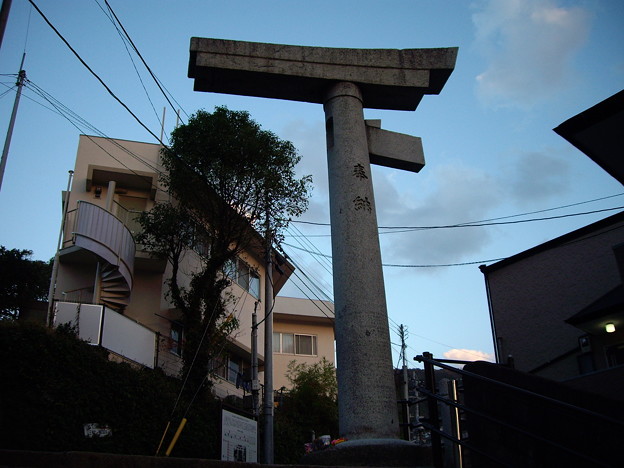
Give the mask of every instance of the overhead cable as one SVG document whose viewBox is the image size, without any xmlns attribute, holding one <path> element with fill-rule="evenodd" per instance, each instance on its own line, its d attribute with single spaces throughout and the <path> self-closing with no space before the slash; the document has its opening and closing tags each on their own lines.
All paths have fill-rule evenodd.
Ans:
<svg viewBox="0 0 624 468">
<path fill-rule="evenodd" d="M 127 31 L 108 2 L 108 0 L 104 0 L 106 5 L 123 31 L 129 42 L 136 53 L 141 60 L 145 67 L 152 77 L 154 81 L 169 104 L 175 113 L 176 110 L 168 96 L 168 93 L 175 100 L 170 92 L 165 93 L 165 89 L 161 85 L 160 81 L 155 75 L 130 37 Z M 179 104 L 176 100 L 176 104 L 181 108 L 185 115 L 189 118 L 189 116 Z"/>
<path fill-rule="evenodd" d="M 512 224 L 510 223 L 492 223 L 495 221 L 545 212 L 557 210 L 608 199 L 624 195 L 624 193 L 620 193 L 590 200 L 539 210 L 517 214 L 482 220 L 447 225 L 419 226 L 379 226 L 378 229 L 397 229 L 416 230 L 437 229 L 461 227 L 480 226 L 484 226 L 502 224 Z M 561 217 L 577 216 L 596 213 L 604 211 L 610 211 L 624 208 L 624 207 L 615 207 L 613 208 L 563 215 L 556 217 L 534 218 L 526 220 L 514 221 L 513 223 L 536 221 L 555 219 Z M 293 220 L 292 223 L 322 226 L 330 226 L 330 223 L 325 223 L 297 220 Z M 308 235 L 308 237 L 320 237 L 318 236 L 312 236 Z"/>
<path fill-rule="evenodd" d="M 460 266 L 489 263 L 503 260 L 508 257 L 503 257 L 499 258 L 493 259 L 474 261 L 468 262 L 464 262 L 441 264 L 425 264 L 417 265 L 395 264 L 388 264 L 382 263 L 382 267 L 390 267 L 413 268 L 426 268 L 445 267 Z M 304 251 L 313 255 L 319 255 L 331 258 L 330 255 L 320 253 L 308 250 L 283 242 L 282 244 L 295 249 Z"/>
<path fill-rule="evenodd" d="M 119 28 L 114 18 L 112 13 L 107 13 L 104 9 L 100 4 L 98 0 L 94 0 L 95 2 L 103 13 L 109 20 L 117 32 L 118 35 L 122 42 L 141 85 L 159 124 L 162 126 L 164 125 L 156 110 L 152 100 L 148 92 L 144 82 L 130 51 L 128 47 L 128 41 L 122 32 Z M 109 6 L 109 11 L 113 11 L 110 8 Z"/>
<path fill-rule="evenodd" d="M 37 6 L 33 0 L 28 0 L 29 2 L 37 11 L 44 20 L 52 29 L 56 34 L 65 44 L 86 69 L 95 77 L 106 90 L 140 125 L 153 137 L 162 145 L 166 146 L 159 137 L 146 126 L 115 93 L 111 90 L 97 73 L 95 73 L 63 36 L 54 26 Z"/>
</svg>

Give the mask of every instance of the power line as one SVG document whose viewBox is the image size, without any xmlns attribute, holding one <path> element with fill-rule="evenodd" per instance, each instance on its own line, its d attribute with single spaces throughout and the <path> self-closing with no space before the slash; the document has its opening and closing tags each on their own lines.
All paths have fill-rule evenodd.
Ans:
<svg viewBox="0 0 624 468">
<path fill-rule="evenodd" d="M 313 286 L 323 295 L 328 299 L 331 300 L 331 294 L 329 294 L 320 287 L 300 266 L 296 263 L 292 257 L 287 254 L 281 246 L 278 246 L 287 259 L 292 262 L 296 269 L 300 271 Z M 332 274 L 330 271 L 330 275 Z"/>
<path fill-rule="evenodd" d="M 505 221 L 497 222 L 485 222 L 481 223 L 477 222 L 448 225 L 413 227 L 385 227 L 387 229 L 402 229 L 405 231 L 392 231 L 380 234 L 407 232 L 419 230 L 442 229 L 453 228 L 476 227 L 480 227 L 498 225 L 518 224 L 523 223 L 557 219 L 594 214 L 604 212 L 624 209 L 624 206 L 620 206 L 616 207 L 602 209 L 554 216 L 536 218 L 532 218 L 524 220 Z M 380 229 L 385 228 L 380 226 Z"/>
<path fill-rule="evenodd" d="M 441 264 L 428 264 L 416 265 L 394 264 L 382 264 L 383 267 L 391 267 L 414 268 L 425 268 L 444 267 L 461 266 L 479 264 L 488 263 L 502 260 L 508 257 L 503 257 L 499 258 L 493 259 L 474 261 L 468 262 L 464 262 Z M 295 249 L 304 251 L 313 255 L 320 255 L 326 257 L 331 258 L 331 256 L 326 254 L 319 253 L 301 248 L 287 243 L 282 243 L 282 244 Z"/>
<path fill-rule="evenodd" d="M 557 210 L 608 199 L 624 195 L 624 193 L 619 193 L 590 200 L 539 210 L 517 214 L 482 220 L 451 224 L 447 225 L 419 226 L 379 226 L 378 229 L 395 229 L 418 230 L 479 226 L 485 226 L 503 224 L 512 224 L 510 223 L 489 223 L 495 221 L 534 214 Z M 624 208 L 624 207 L 607 208 L 608 209 L 562 215 L 557 217 L 533 218 L 526 220 L 515 221 L 512 223 L 539 221 L 543 220 L 556 219 L 560 217 L 576 216 L 596 213 Z M 326 223 L 296 220 L 292 220 L 292 223 L 313 225 L 322 226 L 330 226 L 330 223 Z M 325 237 L 329 235 L 320 235 L 314 236 L 308 235 L 308 237 Z"/>
<path fill-rule="evenodd" d="M 9 88 L 1 94 L 0 95 L 0 99 L 2 98 L 15 89 L 15 86 Z"/>
<path fill-rule="evenodd" d="M 116 140 L 109 137 L 55 98 L 40 87 L 28 80 L 26 85 L 27 89 L 31 90 L 48 102 L 54 109 L 48 107 L 27 96 L 30 99 L 66 119 L 78 130 L 82 133 L 85 133 L 81 125 L 87 128 L 117 147 L 159 175 L 163 172 L 141 157 L 137 155 L 122 145 Z M 143 178 L 150 186 L 150 188 L 167 193 L 152 182 L 152 178 L 139 174 L 104 148 L 90 136 L 85 134 L 86 137 L 118 163 L 139 177 Z"/>
<path fill-rule="evenodd" d="M 305 282 L 299 277 L 296 272 L 293 272 L 294 276 L 298 278 L 304 286 L 306 286 L 310 292 L 316 296 L 318 301 L 321 303 L 332 316 L 330 317 L 327 312 L 320 307 L 315 300 L 310 297 L 305 291 L 295 284 L 296 287 L 305 295 L 307 299 L 311 301 L 314 306 L 329 319 L 334 319 L 335 315 L 333 311 L 325 304 L 323 299 L 319 298 Z"/>
<path fill-rule="evenodd" d="M 468 262 L 464 262 L 441 264 L 422 264 L 418 265 L 402 264 L 382 264 L 382 266 L 387 267 L 412 268 L 425 268 L 448 267 L 463 266 L 496 262 L 506 259 L 508 257 L 502 257 L 500 258 L 493 259 L 474 261 Z"/>
<path fill-rule="evenodd" d="M 331 262 L 322 256 L 316 255 L 312 257 L 327 273 L 331 277 L 333 274 Z M 321 283 L 330 287 L 324 279 L 320 279 L 315 276 L 313 281 L 311 277 L 310 280 L 323 295 L 328 298 L 332 297 L 332 293 L 327 293 L 320 285 Z M 289 229 L 293 228 L 294 229 L 301 233 L 301 236 L 312 249 L 319 254 L 322 252 L 308 239 L 295 226 L 289 225 Z M 291 255 L 290 257 L 284 252 L 282 247 L 282 252 L 294 262 Z M 301 240 L 297 239 L 297 242 L 303 247 Z M 303 271 L 300 266 L 296 265 L 297 269 Z M 311 271 L 309 276 L 314 276 Z"/>
<path fill-rule="evenodd" d="M 28 0 L 30 4 L 34 7 L 47 24 L 49 25 L 56 34 L 65 44 L 86 69 L 94 76 L 107 91 L 140 125 L 162 145 L 166 146 L 157 135 L 150 130 L 130 109 L 106 84 L 95 71 L 92 70 L 89 66 L 48 19 L 38 7 L 33 0 Z"/>
<path fill-rule="evenodd" d="M 117 25 L 114 18 L 111 13 L 107 13 L 104 9 L 100 4 L 98 0 L 94 0 L 97 5 L 103 13 L 109 20 L 117 32 L 118 35 L 122 42 L 138 78 L 157 120 L 162 127 L 163 124 L 157 112 L 143 80 L 140 74 L 130 51 L 128 47 L 128 42 L 124 35 Z M 113 11 L 110 8 L 109 6 L 109 11 Z"/>
<path fill-rule="evenodd" d="M 167 90 L 166 94 L 165 91 L 161 85 L 161 83 L 147 64 L 143 57 L 134 43 L 123 25 L 108 2 L 107 0 L 104 0 L 106 5 L 111 13 L 114 17 L 116 21 L 122 29 L 124 33 L 131 45 L 133 49 L 141 60 L 144 65 L 165 98 L 175 113 L 176 111 L 167 94 L 171 95 Z M 182 110 L 189 119 L 189 117 L 182 107 Z M 176 100 L 176 104 L 181 108 L 181 107 Z"/>
<path fill-rule="evenodd" d="M 312 242 L 309 238 L 294 225 L 290 224 L 288 230 L 293 229 L 299 234 L 295 235 L 290 235 L 303 247 L 304 247 L 303 243 L 300 239 L 304 240 L 306 244 L 319 253 L 321 253 L 319 249 Z M 332 265 L 331 262 L 322 256 L 318 256 L 320 257 L 315 257 L 320 266 L 326 271 L 331 274 Z M 318 259 L 323 259 L 326 261 L 322 262 Z"/>
<path fill-rule="evenodd" d="M 446 225 L 420 226 L 379 226 L 378 229 L 389 229 L 392 231 L 379 232 L 380 235 L 387 234 L 394 234 L 406 232 L 412 232 L 426 230 L 477 227 L 482 227 L 500 225 L 507 225 L 550 220 L 587 215 L 624 209 L 624 205 L 602 209 L 568 214 L 562 215 L 521 220 L 497 222 L 471 222 Z M 331 237 L 331 234 L 322 234 L 320 235 L 308 235 L 308 237 Z M 304 222 L 310 224 L 326 226 L 331 224 L 320 223 Z M 291 222 L 298 222 L 305 223 L 302 221 L 298 221 L 294 220 Z M 513 215 L 517 217 L 522 215 Z"/>
</svg>

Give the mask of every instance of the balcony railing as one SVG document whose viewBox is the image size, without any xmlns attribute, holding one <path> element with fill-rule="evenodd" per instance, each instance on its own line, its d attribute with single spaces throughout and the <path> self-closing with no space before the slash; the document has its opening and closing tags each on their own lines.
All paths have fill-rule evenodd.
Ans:
<svg viewBox="0 0 624 468">
<path fill-rule="evenodd" d="M 94 290 L 93 286 L 86 287 L 67 291 L 62 291 L 61 296 L 63 302 L 82 303 L 93 303 L 93 298 Z"/>
<path fill-rule="evenodd" d="M 155 354 L 157 343 L 155 333 L 141 324 L 102 305 L 61 302 L 56 302 L 55 307 L 54 325 L 68 324 L 75 330 L 78 337 L 94 345 L 98 345 L 124 358 L 147 367 L 153 368 L 155 364 Z"/>
<path fill-rule="evenodd" d="M 130 210 L 116 202 L 113 202 L 114 206 L 114 211 L 116 216 L 128 229 L 135 238 L 142 232 L 142 227 L 138 221 L 138 217 L 144 212 L 140 210 Z"/>
</svg>

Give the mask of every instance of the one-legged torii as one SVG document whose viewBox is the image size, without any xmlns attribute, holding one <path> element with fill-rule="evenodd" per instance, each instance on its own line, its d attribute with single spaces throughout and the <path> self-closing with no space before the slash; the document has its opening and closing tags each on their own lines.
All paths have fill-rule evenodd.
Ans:
<svg viewBox="0 0 624 468">
<path fill-rule="evenodd" d="M 385 49 L 346 49 L 292 46 L 199 38 L 191 38 L 189 77 L 194 78 L 194 90 L 320 103 L 324 106 L 326 121 L 331 220 L 334 293 L 335 304 L 340 434 L 350 439 L 397 439 L 399 431 L 387 312 L 370 163 L 417 172 L 425 165 L 420 138 L 381 130 L 379 121 L 365 122 L 362 108 L 415 110 L 424 94 L 439 94 L 454 68 L 458 48 L 393 50 Z"/>
</svg>

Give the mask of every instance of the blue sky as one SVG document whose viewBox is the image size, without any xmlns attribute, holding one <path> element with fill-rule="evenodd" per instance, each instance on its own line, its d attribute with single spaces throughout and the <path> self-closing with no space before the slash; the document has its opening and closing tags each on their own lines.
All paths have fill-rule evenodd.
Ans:
<svg viewBox="0 0 624 468">
<path fill-rule="evenodd" d="M 339 1 L 208 1 L 108 0 L 153 72 L 176 100 L 183 120 L 198 109 L 212 110 L 217 104 L 249 111 L 258 124 L 293 142 L 302 154 L 301 174 L 313 173 L 315 186 L 311 207 L 302 220 L 318 223 L 329 223 L 323 111 L 321 105 L 194 92 L 187 74 L 189 39 L 193 36 L 312 46 L 364 48 L 395 48 L 460 47 L 456 67 L 440 96 L 426 96 L 415 112 L 365 110 L 365 118 L 382 119 L 382 128 L 423 138 L 426 166 L 418 175 L 380 167 L 373 170 L 379 226 L 431 227 L 497 218 L 572 205 L 576 206 L 511 219 L 555 216 L 624 206 L 623 186 L 551 130 L 562 122 L 624 88 L 624 1 L 612 0 Z M 0 245 L 34 251 L 33 258 L 47 260 L 55 254 L 61 212 L 61 194 L 74 163 L 79 133 L 95 133 L 83 123 L 73 125 L 40 96 L 39 87 L 109 138 L 156 142 L 104 89 L 53 32 L 26 0 L 14 0 L 0 55 L 0 128 L 7 128 L 14 97 L 13 85 L 23 52 L 29 85 L 24 89 L 0 197 Z M 384 270 L 391 330 L 404 323 L 408 330 L 408 358 L 429 350 L 436 356 L 473 357 L 494 354 L 483 277 L 477 266 L 487 260 L 507 257 L 612 214 L 608 212 L 552 220 L 469 228 L 425 229 L 396 233 L 381 228 L 382 262 L 387 265 Z M 37 6 L 112 91 L 156 134 L 160 134 L 162 112 L 167 103 L 135 54 L 131 58 L 107 14 L 104 0 L 35 0 Z M 285 249 L 322 290 L 331 295 L 329 227 L 295 223 L 287 234 Z M 301 296 L 304 288 L 297 279 L 283 292 Z M 165 134 L 176 124 L 170 107 L 165 118 Z M 396 363 L 398 334 L 392 333 Z M 477 264 L 434 267 L 473 262 Z"/>
</svg>

